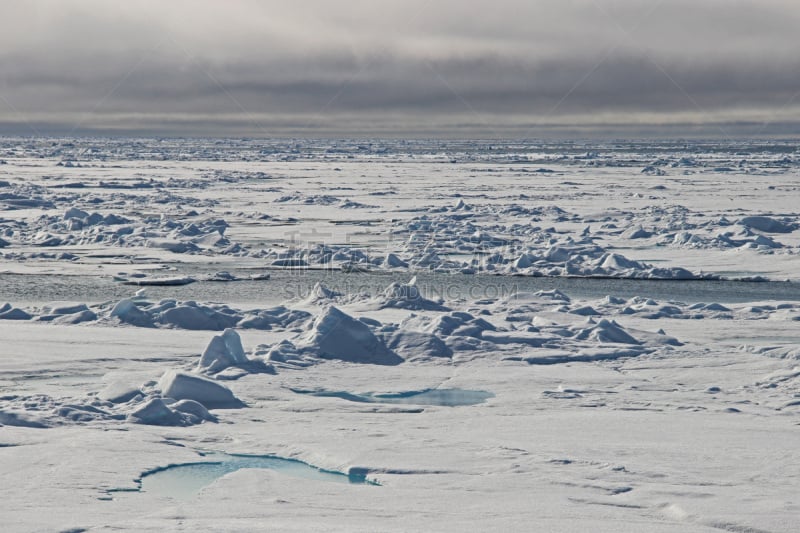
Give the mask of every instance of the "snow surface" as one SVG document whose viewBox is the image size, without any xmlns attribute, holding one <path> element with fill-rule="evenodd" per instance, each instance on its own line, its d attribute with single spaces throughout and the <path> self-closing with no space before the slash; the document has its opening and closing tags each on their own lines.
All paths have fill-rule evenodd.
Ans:
<svg viewBox="0 0 800 533">
<path fill-rule="evenodd" d="M 318 531 L 796 531 L 800 509 L 800 463 L 797 450 L 800 409 L 800 300 L 789 297 L 757 302 L 725 297 L 686 301 L 659 290 L 581 298 L 567 290 L 507 291 L 509 276 L 670 279 L 713 295 L 714 278 L 800 280 L 797 184 L 800 154 L 792 143 L 618 143 L 602 145 L 495 142 L 1 139 L 0 155 L 0 341 L 0 511 L 4 531 Z M 333 472 L 363 476 L 375 484 L 334 484 L 266 469 L 243 469 L 228 473 L 187 499 L 147 490 L 141 476 L 174 465 L 202 462 L 221 453 L 280 456 Z M 379 400 L 430 390 L 486 391 L 484 402 L 457 406 Z M 117 288 L 113 296 L 93 300 L 74 287 L 88 279 Z M 270 296 L 240 301 L 228 296 L 256 281 Z M 304 269 L 332 270 L 349 284 L 335 289 Z"/>
</svg>

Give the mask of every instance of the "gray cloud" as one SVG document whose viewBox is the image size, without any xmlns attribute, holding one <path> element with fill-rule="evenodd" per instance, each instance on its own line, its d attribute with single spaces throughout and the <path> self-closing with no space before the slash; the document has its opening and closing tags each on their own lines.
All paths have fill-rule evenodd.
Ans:
<svg viewBox="0 0 800 533">
<path fill-rule="evenodd" d="M 100 0 L 36 0 L 29 2 L 4 2 L 0 8 L 0 133 L 119 132 L 198 135 L 365 134 L 530 135 L 571 132 L 583 133 L 662 131 L 672 135 L 685 131 L 716 134 L 791 133 L 800 120 L 799 4 L 794 1 L 718 0 L 649 2 L 617 0 L 455 2 L 397 1 L 196 1 L 112 3 Z"/>
</svg>

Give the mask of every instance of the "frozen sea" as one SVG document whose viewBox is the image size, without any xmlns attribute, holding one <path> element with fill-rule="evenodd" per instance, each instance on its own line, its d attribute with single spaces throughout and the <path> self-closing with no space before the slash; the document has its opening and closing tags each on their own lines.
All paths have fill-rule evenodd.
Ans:
<svg viewBox="0 0 800 533">
<path fill-rule="evenodd" d="M 1 138 L 0 148 L 0 508 L 4 531 L 409 531 L 796 531 L 800 510 L 800 331 L 800 217 L 797 205 L 800 149 L 792 142 L 619 141 L 615 142 Z"/>
</svg>

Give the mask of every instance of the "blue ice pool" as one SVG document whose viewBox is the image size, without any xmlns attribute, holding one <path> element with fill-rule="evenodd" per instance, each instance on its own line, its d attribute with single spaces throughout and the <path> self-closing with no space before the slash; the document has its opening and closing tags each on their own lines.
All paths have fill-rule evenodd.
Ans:
<svg viewBox="0 0 800 533">
<path fill-rule="evenodd" d="M 214 453 L 205 456 L 203 461 L 168 466 L 143 473 L 140 485 L 141 492 L 181 499 L 189 498 L 200 490 L 224 475 L 246 468 L 270 469 L 296 477 L 314 481 L 359 484 L 374 484 L 366 479 L 364 474 L 348 474 L 320 469 L 301 461 L 273 456 L 247 455 Z"/>
<path fill-rule="evenodd" d="M 401 404 L 426 405 L 448 406 L 453 407 L 479 404 L 494 396 L 492 392 L 477 390 L 454 389 L 427 389 L 416 391 L 408 391 L 396 393 L 366 393 L 356 394 L 342 391 L 309 390 L 291 389 L 294 393 L 306 394 L 318 397 L 333 397 L 355 402 L 368 403 Z"/>
</svg>

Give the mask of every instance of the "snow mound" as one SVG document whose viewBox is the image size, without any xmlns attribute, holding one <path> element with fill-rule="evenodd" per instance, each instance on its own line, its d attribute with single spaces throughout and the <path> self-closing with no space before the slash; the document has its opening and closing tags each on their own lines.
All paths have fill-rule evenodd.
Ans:
<svg viewBox="0 0 800 533">
<path fill-rule="evenodd" d="M 9 308 L 3 312 L 0 312 L 0 320 L 30 320 L 33 316 L 21 309 L 17 308 Z"/>
<path fill-rule="evenodd" d="M 177 400 L 193 400 L 210 409 L 219 408 L 238 408 L 244 406 L 243 402 L 236 398 L 231 390 L 220 384 L 202 377 L 172 370 L 168 370 L 160 379 L 158 386 L 163 396 Z"/>
<path fill-rule="evenodd" d="M 575 334 L 575 339 L 584 340 L 592 340 L 603 343 L 611 343 L 632 344 L 637 345 L 641 343 L 629 334 L 617 323 L 606 319 L 602 319 L 595 325 L 580 330 Z"/>
<path fill-rule="evenodd" d="M 67 325 L 78 324 L 83 322 L 94 321 L 98 318 L 97 314 L 90 310 L 86 304 L 53 304 L 47 305 L 42 308 L 42 314 L 35 319 L 41 321 L 51 321 L 57 324 Z"/>
<path fill-rule="evenodd" d="M 472 210 L 472 207 L 466 204 L 463 200 L 464 199 L 459 198 L 455 205 L 452 208 L 453 211 L 455 211 Z"/>
<path fill-rule="evenodd" d="M 384 263 L 386 267 L 395 268 L 406 268 L 410 265 L 401 259 L 394 253 L 389 253 L 386 258 Z"/>
<path fill-rule="evenodd" d="M 551 290 L 542 290 L 535 293 L 537 297 L 554 301 L 559 301 L 567 303 L 571 302 L 571 298 L 569 296 L 557 289 L 553 289 Z"/>
<path fill-rule="evenodd" d="M 531 254 L 527 253 L 520 255 L 517 259 L 513 264 L 515 268 L 520 269 L 530 268 L 534 264 L 534 259 Z"/>
<path fill-rule="evenodd" d="M 223 330 L 234 327 L 241 317 L 239 316 L 222 313 L 211 307 L 199 305 L 194 302 L 184 302 L 183 304 L 166 310 L 161 313 L 158 320 L 163 324 L 191 330 Z"/>
<path fill-rule="evenodd" d="M 22 412 L 22 413 L 6 411 L 0 411 L 0 428 L 4 425 L 30 428 L 43 429 L 49 427 L 47 424 L 38 420 L 27 413 Z"/>
<path fill-rule="evenodd" d="M 261 354 L 265 362 L 269 364 L 275 363 L 284 364 L 295 367 L 304 367 L 309 366 L 313 363 L 307 361 L 304 356 L 301 350 L 296 347 L 291 341 L 285 340 L 268 348 L 266 352 Z"/>
<path fill-rule="evenodd" d="M 477 318 L 466 312 L 452 312 L 432 318 L 413 314 L 401 322 L 400 326 L 403 331 L 420 331 L 442 337 L 458 336 L 467 337 L 481 338 L 484 332 L 496 330 L 495 326 L 481 318 Z"/>
<path fill-rule="evenodd" d="M 181 426 L 188 425 L 187 422 L 180 413 L 169 408 L 165 402 L 159 398 L 153 398 L 133 411 L 128 416 L 128 421 L 132 423 L 163 426 Z"/>
<path fill-rule="evenodd" d="M 797 224 L 788 224 L 767 216 L 750 216 L 741 218 L 738 222 L 742 225 L 753 229 L 770 233 L 789 233 L 797 229 Z"/>
<path fill-rule="evenodd" d="M 312 289 L 309 294 L 303 301 L 308 304 L 319 303 L 334 300 L 344 295 L 343 294 L 331 289 L 319 282 L 317 282 Z"/>
<path fill-rule="evenodd" d="M 386 335 L 386 346 L 407 360 L 411 361 L 432 358 L 448 358 L 452 357 L 453 353 L 452 349 L 443 341 L 438 337 L 430 333 L 415 331 L 404 331 L 400 330 Z"/>
<path fill-rule="evenodd" d="M 57 324 L 68 325 L 80 324 L 79 323 L 94 321 L 98 318 L 97 314 L 90 310 L 87 309 L 76 313 L 59 315 L 52 321 Z"/>
<path fill-rule="evenodd" d="M 199 247 L 192 243 L 183 241 L 164 238 L 158 238 L 154 239 L 150 239 L 145 242 L 146 247 L 164 250 L 174 253 L 180 254 L 200 251 Z"/>
<path fill-rule="evenodd" d="M 622 237 L 629 239 L 646 239 L 652 237 L 653 233 L 644 229 L 641 225 L 632 227 L 622 233 Z"/>
<path fill-rule="evenodd" d="M 242 279 L 226 271 L 219 271 L 206 278 L 205 281 L 222 282 L 226 282 L 239 281 Z"/>
<path fill-rule="evenodd" d="M 52 303 L 54 304 L 47 305 L 42 308 L 42 311 L 47 314 L 54 315 L 66 315 L 78 313 L 88 310 L 87 305 L 82 303 L 78 304 Z"/>
<path fill-rule="evenodd" d="M 601 314 L 591 306 L 585 305 L 586 306 L 581 306 L 577 308 L 570 310 L 569 313 L 584 316 L 595 316 Z"/>
<path fill-rule="evenodd" d="M 274 327 L 281 327 L 286 328 L 298 323 L 305 321 L 313 315 L 305 311 L 290 309 L 283 306 L 268 309 L 252 311 L 247 314 L 238 322 L 237 327 L 242 328 L 268 330 Z"/>
<path fill-rule="evenodd" d="M 75 219 L 83 219 L 89 217 L 89 213 L 79 209 L 75 207 L 71 207 L 71 208 L 67 210 L 63 216 L 64 220 Z"/>
<path fill-rule="evenodd" d="M 121 322 L 141 327 L 170 327 L 191 330 L 223 331 L 234 327 L 267 330 L 277 327 L 286 328 L 309 319 L 312 315 L 306 311 L 290 309 L 283 306 L 267 309 L 258 309 L 243 311 L 221 304 L 203 304 L 192 301 L 179 302 L 173 299 L 166 299 L 154 304 L 139 296 L 118 301 L 107 316 L 117 319 Z M 95 319 L 89 310 L 74 315 L 64 315 L 63 321 L 70 320 L 74 323 Z"/>
<path fill-rule="evenodd" d="M 730 312 L 731 309 L 719 303 L 713 302 L 715 303 L 697 303 L 689 306 L 688 309 L 693 310 L 720 311 L 718 312 Z"/>
<path fill-rule="evenodd" d="M 213 415 L 201 404 L 192 400 L 183 400 L 171 403 L 160 398 L 153 398 L 138 407 L 128 414 L 128 422 L 139 424 L 163 426 L 189 426 L 199 424 L 204 421 L 217 422 L 217 418 Z"/>
<path fill-rule="evenodd" d="M 303 342 L 304 350 L 314 355 L 326 359 L 336 359 L 349 362 L 385 365 L 398 365 L 404 360 L 388 348 L 377 338 L 366 324 L 353 318 L 332 305 L 322 312 L 313 323 L 311 331 Z"/>
<path fill-rule="evenodd" d="M 112 309 L 110 315 L 117 318 L 121 322 L 140 327 L 154 327 L 152 317 L 147 313 L 140 309 L 134 301 L 130 299 L 123 299 L 116 304 Z"/>
<path fill-rule="evenodd" d="M 281 259 L 277 259 L 271 263 L 272 268 L 273 267 L 289 268 L 296 267 L 306 267 L 310 266 L 306 260 L 299 258 L 283 258 Z"/>
<path fill-rule="evenodd" d="M 388 286 L 381 297 L 377 299 L 380 309 L 391 308 L 414 310 L 443 311 L 447 311 L 450 309 L 439 302 L 424 298 L 416 284 L 416 278 L 413 278 L 409 283 L 405 284 L 395 282 Z"/>
<path fill-rule="evenodd" d="M 636 261 L 630 260 L 619 254 L 613 253 L 609 253 L 600 258 L 598 263 L 602 268 L 610 270 L 624 270 L 628 269 L 643 270 L 645 267 L 640 263 Z"/>
<path fill-rule="evenodd" d="M 97 394 L 97 398 L 116 404 L 121 403 L 126 403 L 142 393 L 139 388 L 123 381 L 115 381 L 108 385 Z"/>
<path fill-rule="evenodd" d="M 189 415 L 189 417 L 196 417 L 198 420 L 216 422 L 217 418 L 208 411 L 203 405 L 196 401 L 186 399 L 188 400 L 182 400 L 175 403 L 170 406 L 172 409 L 184 415 Z"/>
</svg>

